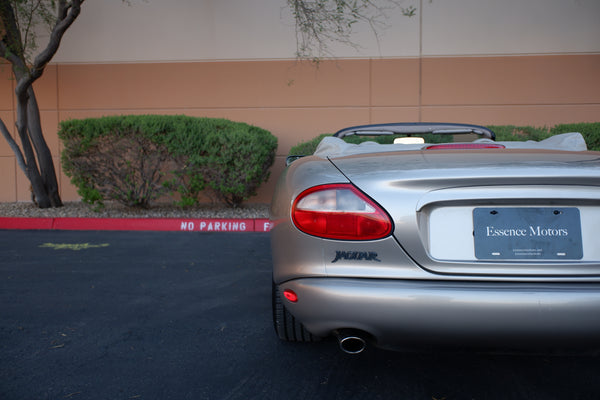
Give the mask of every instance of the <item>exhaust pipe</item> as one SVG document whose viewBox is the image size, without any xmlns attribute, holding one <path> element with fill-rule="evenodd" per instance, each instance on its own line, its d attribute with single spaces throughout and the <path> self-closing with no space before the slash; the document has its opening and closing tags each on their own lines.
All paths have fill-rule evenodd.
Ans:
<svg viewBox="0 0 600 400">
<path fill-rule="evenodd" d="M 366 347 L 366 341 L 358 331 L 343 330 L 336 333 L 339 345 L 342 351 L 346 353 L 355 355 L 360 353 L 364 351 Z"/>
</svg>

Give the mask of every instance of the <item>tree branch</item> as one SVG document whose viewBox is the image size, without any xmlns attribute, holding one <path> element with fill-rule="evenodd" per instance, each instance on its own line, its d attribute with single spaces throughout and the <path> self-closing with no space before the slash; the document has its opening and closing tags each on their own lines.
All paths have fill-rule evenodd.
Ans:
<svg viewBox="0 0 600 400">
<path fill-rule="evenodd" d="M 56 174 L 51 153 L 43 137 L 38 106 L 32 86 L 35 81 L 43 74 L 45 68 L 58 50 L 63 36 L 80 13 L 83 0 L 0 0 L 0 56 L 10 62 L 16 83 L 15 91 L 17 103 L 17 113 L 16 126 L 20 141 L 20 146 L 1 120 L 0 130 L 16 156 L 17 162 L 32 184 L 32 191 L 40 208 L 61 206 Z M 35 48 L 36 36 L 34 27 L 42 23 L 50 27 L 50 37 L 47 45 L 31 63 L 29 57 L 31 51 Z"/>
<path fill-rule="evenodd" d="M 32 71 L 32 76 L 33 80 L 37 79 L 42 74 L 45 67 L 55 54 L 59 48 L 63 35 L 79 15 L 81 10 L 81 5 L 85 0 L 73 0 L 67 4 L 66 0 L 59 0 L 58 15 L 57 21 L 51 33 L 49 42 L 47 46 L 34 60 Z"/>
<path fill-rule="evenodd" d="M 23 154 L 20 149 L 18 145 L 10 133 L 3 121 L 0 118 L 0 130 L 2 134 L 15 154 L 18 165 L 24 173 L 27 173 L 26 165 Z"/>
<path fill-rule="evenodd" d="M 2 57 L 5 58 L 8 53 L 20 58 L 23 58 L 24 52 L 23 45 L 22 47 L 21 33 L 17 25 L 14 11 L 11 5 L 8 1 L 0 1 L 0 20 L 2 23 L 2 35 L 1 42 L 4 47 Z"/>
<path fill-rule="evenodd" d="M 361 47 L 351 39 L 356 23 L 367 23 L 379 46 L 379 32 L 387 26 L 386 19 L 390 11 L 399 9 L 404 15 L 409 17 L 415 15 L 416 10 L 413 6 L 405 7 L 400 6 L 403 0 L 287 0 L 288 5 L 295 19 L 297 47 L 297 58 L 311 58 L 316 61 L 325 56 L 333 56 L 328 43 L 338 42 L 356 49 Z"/>
</svg>

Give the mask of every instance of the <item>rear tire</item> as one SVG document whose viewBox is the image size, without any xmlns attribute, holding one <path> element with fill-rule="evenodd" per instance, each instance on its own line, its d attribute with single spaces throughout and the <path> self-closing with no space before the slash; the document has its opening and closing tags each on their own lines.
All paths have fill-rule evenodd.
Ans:
<svg viewBox="0 0 600 400">
<path fill-rule="evenodd" d="M 282 301 L 278 287 L 273 281 L 272 288 L 272 308 L 274 329 L 280 339 L 284 341 L 293 342 L 311 342 L 318 341 L 320 338 L 311 334 L 286 308 Z"/>
</svg>

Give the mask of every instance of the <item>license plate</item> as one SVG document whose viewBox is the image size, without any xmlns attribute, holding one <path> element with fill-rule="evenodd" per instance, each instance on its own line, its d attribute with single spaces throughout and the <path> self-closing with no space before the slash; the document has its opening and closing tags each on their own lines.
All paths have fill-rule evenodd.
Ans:
<svg viewBox="0 0 600 400">
<path fill-rule="evenodd" d="M 482 208 L 473 209 L 475 255 L 477 259 L 486 260 L 509 260 L 522 259 L 559 260 L 577 260 L 583 257 L 580 216 L 579 209 L 574 207 L 514 208 Z"/>
</svg>

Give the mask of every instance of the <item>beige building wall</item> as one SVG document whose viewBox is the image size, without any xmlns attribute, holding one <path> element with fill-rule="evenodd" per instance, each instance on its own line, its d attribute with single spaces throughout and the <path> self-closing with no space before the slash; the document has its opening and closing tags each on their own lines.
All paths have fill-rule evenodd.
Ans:
<svg viewBox="0 0 600 400">
<path fill-rule="evenodd" d="M 284 158 L 291 146 L 318 134 L 357 124 L 408 121 L 434 121 L 545 126 L 559 123 L 600 121 L 600 2 L 593 0 L 507 0 L 405 1 L 418 9 L 416 18 L 390 15 L 391 25 L 377 42 L 366 28 L 358 33 L 357 39 L 363 46 L 359 51 L 337 46 L 338 59 L 324 62 L 318 67 L 294 61 L 294 30 L 283 0 L 148 0 L 127 6 L 119 0 L 87 0 L 81 15 L 67 35 L 58 55 L 35 86 L 40 105 L 45 132 L 59 171 L 60 143 L 56 134 L 59 120 L 123 114 L 184 114 L 194 116 L 219 117 L 250 123 L 271 131 L 279 140 L 278 156 L 270 181 L 252 201 L 268 202 L 277 176 L 283 168 Z M 29 201 L 29 186 L 5 140 L 0 140 L 0 201 Z M 14 85 L 7 65 L 0 67 L 0 118 L 10 127 L 14 127 Z M 61 193 L 64 201 L 79 199 L 74 189 L 60 172 Z"/>
</svg>

